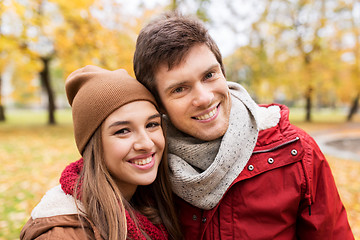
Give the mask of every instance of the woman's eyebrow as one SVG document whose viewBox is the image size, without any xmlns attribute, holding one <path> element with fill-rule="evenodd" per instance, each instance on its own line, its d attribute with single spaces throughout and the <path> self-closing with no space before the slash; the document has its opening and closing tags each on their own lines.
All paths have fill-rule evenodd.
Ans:
<svg viewBox="0 0 360 240">
<path fill-rule="evenodd" d="M 117 121 L 113 122 L 112 124 L 110 124 L 108 128 L 111 128 L 116 126 L 130 124 L 130 121 Z M 155 114 L 154 114 L 148 117 L 148 121 L 149 120 L 156 118 L 161 118 L 161 114 L 159 113 Z"/>
<path fill-rule="evenodd" d="M 156 118 L 161 118 L 161 114 L 159 113 L 152 115 L 147 119 L 150 120 Z"/>
<path fill-rule="evenodd" d="M 131 122 L 128 121 L 115 121 L 117 122 L 113 122 L 108 128 L 110 128 L 116 126 L 128 124 Z"/>
</svg>

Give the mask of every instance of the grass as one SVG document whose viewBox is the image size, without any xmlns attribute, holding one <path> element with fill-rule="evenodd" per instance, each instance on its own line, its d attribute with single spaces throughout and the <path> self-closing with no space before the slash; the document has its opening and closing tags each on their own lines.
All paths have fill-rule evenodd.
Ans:
<svg viewBox="0 0 360 240">
<path fill-rule="evenodd" d="M 73 136 L 71 114 L 71 110 L 60 110 L 55 114 L 59 125 L 51 126 L 47 125 L 47 114 L 43 111 L 17 110 L 8 110 L 6 123 L 0 123 L 0 154 L 1 158 L 0 177 L 0 240 L 7 240 L 18 239 L 20 231 L 30 215 L 31 211 L 48 189 L 58 184 L 58 180 L 61 172 L 67 164 L 79 158 Z M 339 189 L 340 194 L 347 209 L 350 223 L 353 229 L 356 239 L 360 239 L 360 189 L 358 177 L 360 173 L 360 163 L 347 160 L 337 159 L 329 156 L 328 160 L 333 170 L 335 179 Z M 342 125 L 345 118 L 341 112 L 334 112 L 324 111 L 314 114 L 314 123 L 303 123 L 304 115 L 300 110 L 292 110 L 290 117 L 293 122 L 308 131 L 314 131 L 336 127 Z M 360 118 L 355 120 L 360 123 Z"/>
<path fill-rule="evenodd" d="M 0 197 L 1 201 L 0 210 L 0 239 L 18 239 L 21 228 L 29 217 L 32 209 L 39 201 L 46 190 L 58 184 L 58 180 L 62 169 L 69 163 L 79 158 L 73 136 L 71 114 L 70 110 L 60 111 L 57 113 L 58 125 L 54 126 L 50 126 L 46 124 L 46 113 L 38 111 L 27 111 L 9 111 L 7 117 L 7 123 L 0 123 L 0 154 L 1 158 L 0 179 Z"/>
<path fill-rule="evenodd" d="M 43 110 L 39 109 L 35 110 L 23 109 L 15 109 L 6 111 L 6 123 L 0 123 L 0 127 L 6 128 L 7 127 L 14 127 L 18 126 L 22 127 L 31 126 L 43 126 L 47 124 L 47 112 Z M 72 125 L 71 109 L 60 109 L 55 112 L 55 117 L 57 121 L 60 125 Z"/>
</svg>

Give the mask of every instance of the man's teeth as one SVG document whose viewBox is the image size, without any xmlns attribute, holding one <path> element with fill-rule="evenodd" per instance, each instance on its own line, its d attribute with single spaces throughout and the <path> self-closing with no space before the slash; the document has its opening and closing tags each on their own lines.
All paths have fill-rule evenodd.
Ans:
<svg viewBox="0 0 360 240">
<path fill-rule="evenodd" d="M 150 163 L 152 160 L 152 156 L 149 157 L 145 159 L 141 159 L 132 161 L 133 164 L 138 165 L 144 165 Z"/>
<path fill-rule="evenodd" d="M 204 115 L 198 117 L 194 117 L 198 120 L 205 120 L 210 118 L 214 116 L 217 110 L 217 108 L 214 108 L 212 111 Z"/>
</svg>

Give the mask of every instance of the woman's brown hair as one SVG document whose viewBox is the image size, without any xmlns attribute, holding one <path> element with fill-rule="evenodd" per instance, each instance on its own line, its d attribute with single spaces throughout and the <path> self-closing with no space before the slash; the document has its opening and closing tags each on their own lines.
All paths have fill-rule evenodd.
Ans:
<svg viewBox="0 0 360 240">
<path fill-rule="evenodd" d="M 135 210 L 146 216 L 153 224 L 163 224 L 167 230 L 169 235 L 169 239 L 182 239 L 182 235 L 173 204 L 173 197 L 170 185 L 168 170 L 167 152 L 165 148 L 162 160 L 160 163 L 157 176 L 154 182 L 147 186 L 139 186 L 130 202 L 123 197 L 114 180 L 107 168 L 105 164 L 101 136 L 101 125 L 95 132 L 86 147 L 83 155 L 84 165 L 75 190 L 74 196 L 80 196 L 86 215 L 99 231 L 103 239 L 122 240 L 127 239 L 127 225 L 125 208 L 136 224 L 137 222 L 134 212 Z M 138 225 L 139 229 L 147 239 L 151 239 L 144 233 Z M 81 192 L 76 192 L 81 184 Z"/>
</svg>

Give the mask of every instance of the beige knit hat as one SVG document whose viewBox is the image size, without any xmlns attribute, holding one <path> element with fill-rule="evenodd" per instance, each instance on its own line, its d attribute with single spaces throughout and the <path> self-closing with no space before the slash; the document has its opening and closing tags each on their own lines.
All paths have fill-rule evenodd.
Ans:
<svg viewBox="0 0 360 240">
<path fill-rule="evenodd" d="M 149 101 L 157 107 L 156 101 L 152 95 L 143 85 L 133 78 L 123 69 L 112 71 L 106 70 L 96 66 L 89 65 L 75 71 L 68 76 L 65 83 L 65 87 L 68 100 L 72 108 L 72 115 L 73 119 L 75 140 L 80 154 L 82 154 L 86 145 L 95 131 L 108 116 L 114 111 L 120 107 L 128 103 L 141 100 Z"/>
</svg>

